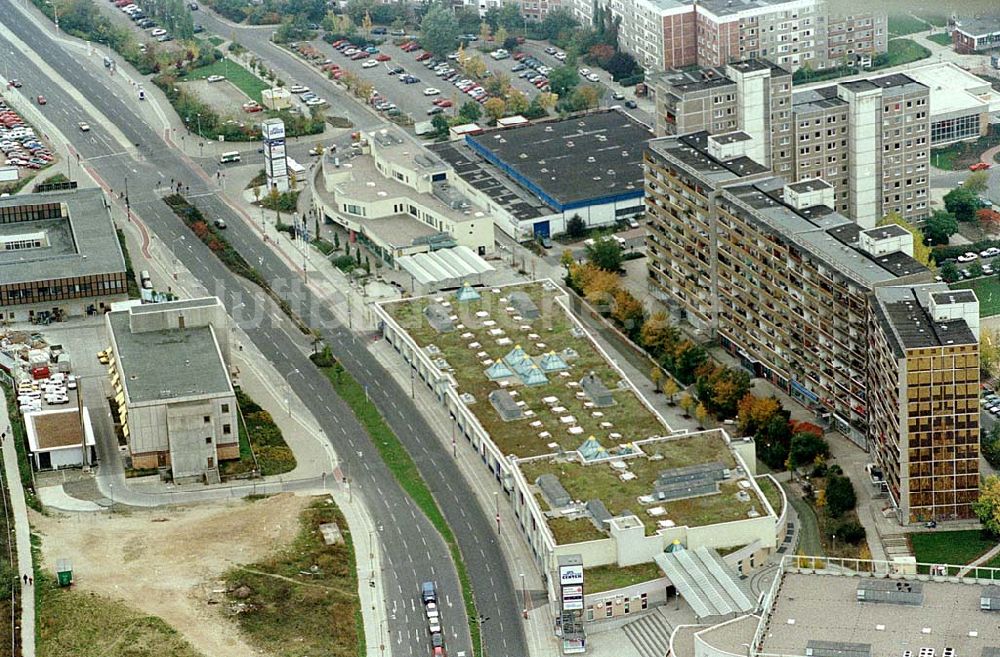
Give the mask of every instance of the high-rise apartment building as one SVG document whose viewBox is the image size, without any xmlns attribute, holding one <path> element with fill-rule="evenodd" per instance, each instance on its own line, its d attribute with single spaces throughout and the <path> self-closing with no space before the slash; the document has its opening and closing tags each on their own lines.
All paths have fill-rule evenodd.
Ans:
<svg viewBox="0 0 1000 657">
<path fill-rule="evenodd" d="M 818 179 L 787 183 L 744 154 L 745 133 L 710 136 L 702 133 L 650 141 L 646 156 L 646 198 L 650 230 L 647 238 L 650 282 L 688 322 L 738 356 L 748 369 L 772 382 L 831 421 L 832 425 L 863 446 L 866 439 L 867 397 L 865 385 L 867 296 L 876 287 L 929 280 L 931 272 L 912 258 L 912 236 L 897 226 L 864 229 L 832 209 L 834 192 L 830 184 Z"/>
<path fill-rule="evenodd" d="M 869 318 L 869 346 L 868 390 L 876 391 L 869 400 L 869 446 L 902 523 L 974 517 L 971 506 L 979 494 L 979 305 L 972 290 L 950 290 L 944 283 L 910 287 L 888 287 L 875 290 Z"/>
<path fill-rule="evenodd" d="M 703 130 L 715 135 L 739 129 L 755 136 L 757 148 L 747 154 L 789 181 L 823 179 L 834 187 L 833 209 L 854 219 L 863 227 L 872 227 L 884 215 L 895 211 L 907 220 L 920 219 L 929 213 L 929 88 L 901 73 L 794 92 L 788 71 L 759 60 L 690 71 L 670 71 L 660 76 L 656 83 L 656 127 L 658 135 L 680 135 Z"/>
<path fill-rule="evenodd" d="M 609 0 L 608 9 L 620 19 L 619 37 L 622 48 L 633 55 L 646 69 L 659 70 L 696 65 L 710 67 L 748 59 L 767 58 L 792 71 L 802 67 L 820 70 L 850 62 L 870 63 L 871 58 L 887 50 L 886 15 L 879 14 L 838 15 L 822 0 Z M 581 24 L 590 24 L 593 18 L 593 2 L 575 0 L 570 6 Z"/>
</svg>

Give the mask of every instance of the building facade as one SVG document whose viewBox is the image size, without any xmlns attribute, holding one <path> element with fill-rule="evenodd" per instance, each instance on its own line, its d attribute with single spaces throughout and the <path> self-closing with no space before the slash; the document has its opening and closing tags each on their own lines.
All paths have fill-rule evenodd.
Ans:
<svg viewBox="0 0 1000 657">
<path fill-rule="evenodd" d="M 949 290 L 945 283 L 909 287 L 891 287 L 876 289 L 868 321 L 869 348 L 868 389 L 880 391 L 870 400 L 869 441 L 874 462 L 880 467 L 886 488 L 902 523 L 973 518 L 972 503 L 978 498 L 980 410 L 979 302 L 972 290 Z"/>
<path fill-rule="evenodd" d="M 907 220 L 919 220 L 929 215 L 930 93 L 929 87 L 901 73 L 797 91 L 792 90 L 790 73 L 757 60 L 718 68 L 668 72 L 657 79 L 657 135 L 681 135 L 703 130 L 713 135 L 738 130 L 755 136 L 755 149 L 746 154 L 791 182 L 821 178 L 835 188 L 832 208 L 866 227 L 871 227 L 886 214 L 894 211 Z"/>
<path fill-rule="evenodd" d="M 725 150 L 716 138 L 703 133 L 682 137 L 652 140 L 646 156 L 649 280 L 662 298 L 706 337 L 716 337 L 746 368 L 776 384 L 862 447 L 867 442 L 867 297 L 875 287 L 925 281 L 931 273 L 912 258 L 912 236 L 897 226 L 864 229 L 832 209 L 835 189 L 820 178 L 788 184 L 735 149 Z"/>
<path fill-rule="evenodd" d="M 65 317 L 92 315 L 108 310 L 112 302 L 127 299 L 127 285 L 125 263 L 108 206 L 100 189 L 84 189 L 17 196 L 0 199 L 0 321 L 57 321 Z"/>
<path fill-rule="evenodd" d="M 952 42 L 954 50 L 961 54 L 984 54 L 1000 50 L 1000 16 L 995 15 L 976 18 L 962 19 L 956 23 L 952 32 Z"/>
<path fill-rule="evenodd" d="M 118 420 L 129 447 L 133 468 L 169 468 L 175 481 L 219 481 L 219 460 L 239 458 L 238 408 L 229 370 L 228 319 L 224 308 L 217 298 L 207 298 L 136 306 L 108 313 L 105 318 L 112 354 L 111 375 L 118 405 Z"/>
</svg>

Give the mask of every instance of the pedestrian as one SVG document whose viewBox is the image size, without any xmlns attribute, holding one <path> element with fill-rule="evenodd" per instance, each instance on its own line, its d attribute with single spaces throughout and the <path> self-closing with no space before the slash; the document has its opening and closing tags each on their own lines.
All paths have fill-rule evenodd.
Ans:
<svg viewBox="0 0 1000 657">
<path fill-rule="evenodd" d="M 33 577 L 31 577 L 29 576 L 28 582 L 29 586 L 33 586 Z"/>
<path fill-rule="evenodd" d="M 28 579 L 28 575 L 24 573 L 23 578 L 24 585 L 27 585 Z"/>
<path fill-rule="evenodd" d="M 171 188 L 172 188 L 174 184 L 174 180 L 172 177 L 170 180 L 170 184 Z"/>
</svg>

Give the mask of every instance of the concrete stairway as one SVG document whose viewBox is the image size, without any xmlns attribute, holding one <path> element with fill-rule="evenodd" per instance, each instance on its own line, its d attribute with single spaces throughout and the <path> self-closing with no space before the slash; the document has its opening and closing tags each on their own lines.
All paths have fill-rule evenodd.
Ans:
<svg viewBox="0 0 1000 657">
<path fill-rule="evenodd" d="M 623 631 L 643 657 L 665 657 L 668 649 L 670 636 L 674 628 L 667 619 L 661 607 L 657 607 L 653 611 L 639 619 L 623 626 Z"/>
</svg>

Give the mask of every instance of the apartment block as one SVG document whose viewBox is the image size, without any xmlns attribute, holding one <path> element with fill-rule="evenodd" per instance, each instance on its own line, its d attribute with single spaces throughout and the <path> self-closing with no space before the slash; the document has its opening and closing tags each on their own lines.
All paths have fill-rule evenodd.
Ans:
<svg viewBox="0 0 1000 657">
<path fill-rule="evenodd" d="M 792 71 L 804 66 L 817 70 L 839 65 L 852 58 L 867 62 L 887 49 L 886 16 L 879 14 L 869 14 L 842 16 L 830 11 L 825 0 L 648 0 L 612 0 L 608 7 L 620 20 L 620 42 L 646 69 L 659 70 L 695 65 L 710 67 L 748 59 L 767 58 Z M 584 24 L 589 24 L 593 16 L 592 3 L 576 0 L 572 5 L 575 16 Z"/>
<path fill-rule="evenodd" d="M 972 503 L 977 499 L 979 480 L 979 304 L 973 290 L 950 290 L 943 283 L 909 287 L 888 287 L 875 290 L 868 323 L 869 347 L 868 389 L 880 391 L 869 402 L 869 446 L 901 523 L 972 518 Z"/>
<path fill-rule="evenodd" d="M 747 134 L 710 135 L 703 133 L 651 140 L 646 155 L 649 281 L 673 310 L 707 337 L 714 337 L 752 372 L 773 382 L 863 447 L 867 439 L 867 296 L 877 287 L 927 281 L 931 273 L 912 258 L 912 236 L 895 226 L 866 229 L 834 210 L 835 188 L 821 178 L 787 183 L 746 155 Z"/>
<path fill-rule="evenodd" d="M 908 220 L 920 220 L 928 214 L 930 116 L 928 87 L 903 73 L 795 91 L 791 88 L 791 75 L 782 68 L 758 60 L 690 71 L 669 71 L 656 80 L 656 126 L 658 135 L 686 134 L 703 130 L 714 135 L 740 129 L 756 137 L 756 148 L 746 154 L 789 181 L 821 179 L 833 185 L 834 193 L 832 208 L 870 229 L 885 213 L 896 212 Z"/>
</svg>

